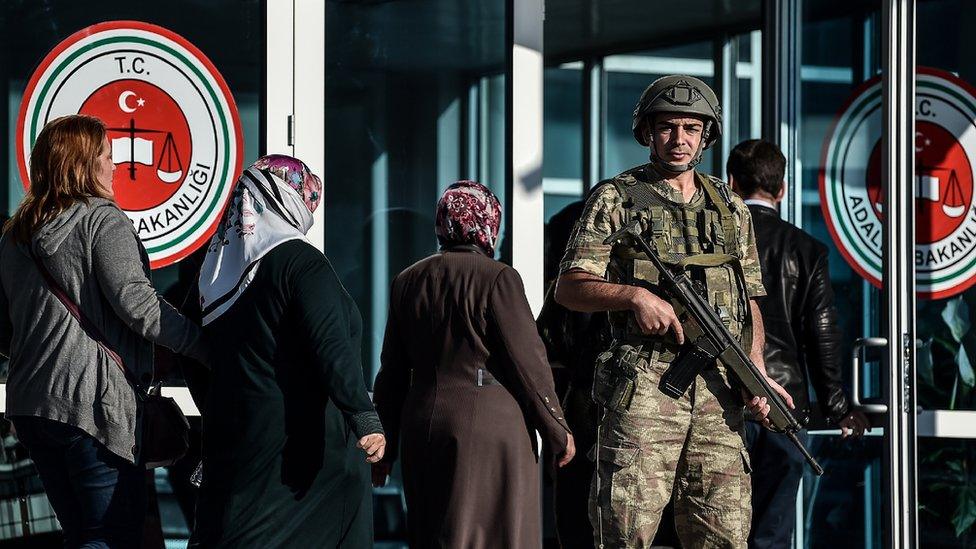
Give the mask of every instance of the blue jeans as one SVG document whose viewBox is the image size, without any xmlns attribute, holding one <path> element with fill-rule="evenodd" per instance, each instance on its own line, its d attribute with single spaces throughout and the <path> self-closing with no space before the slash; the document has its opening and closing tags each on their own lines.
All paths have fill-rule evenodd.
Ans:
<svg viewBox="0 0 976 549">
<path fill-rule="evenodd" d="M 145 469 L 130 463 L 109 451 L 92 437 L 77 428 L 47 419 L 26 416 L 9 418 L 15 424 L 18 439 L 25 445 L 39 473 L 45 490 L 64 531 L 64 547 L 69 548 L 100 549 L 135 548 L 140 547 L 147 502 Z"/>
<path fill-rule="evenodd" d="M 806 463 L 802 455 L 786 436 L 772 432 L 753 421 L 746 421 L 746 442 L 752 465 L 753 518 L 748 544 L 750 549 L 789 549 L 793 545 L 792 540 L 796 519 L 796 503 L 798 488 Z M 808 438 L 804 430 L 797 433 L 800 442 L 806 444 Z"/>
</svg>

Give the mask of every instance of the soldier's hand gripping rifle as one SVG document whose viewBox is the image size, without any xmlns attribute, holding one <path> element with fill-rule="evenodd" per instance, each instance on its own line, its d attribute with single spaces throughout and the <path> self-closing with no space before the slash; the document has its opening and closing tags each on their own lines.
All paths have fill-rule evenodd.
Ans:
<svg viewBox="0 0 976 549">
<path fill-rule="evenodd" d="M 717 359 L 733 372 L 748 392 L 754 396 L 766 399 L 770 409 L 767 417 L 774 430 L 785 434 L 799 450 L 818 476 L 823 474 L 822 468 L 797 438 L 796 433 L 801 427 L 788 408 L 783 398 L 770 386 L 765 375 L 747 355 L 706 299 L 704 289 L 700 283 L 692 281 L 682 270 L 667 267 L 656 252 L 640 234 L 639 220 L 635 219 L 626 226 L 604 240 L 604 244 L 609 245 L 630 239 L 648 258 L 659 272 L 659 284 L 668 295 L 683 328 L 687 343 L 684 350 L 663 375 L 659 388 L 667 395 L 673 398 L 681 397 L 703 368 Z"/>
</svg>

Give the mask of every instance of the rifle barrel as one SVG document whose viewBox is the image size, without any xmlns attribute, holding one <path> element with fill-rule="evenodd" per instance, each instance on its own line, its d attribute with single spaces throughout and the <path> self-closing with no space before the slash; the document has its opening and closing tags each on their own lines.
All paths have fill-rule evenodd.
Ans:
<svg viewBox="0 0 976 549">
<path fill-rule="evenodd" d="M 795 446 L 802 454 L 817 476 L 823 476 L 824 470 L 806 448 L 798 439 L 794 431 L 785 431 L 785 433 Z"/>
</svg>

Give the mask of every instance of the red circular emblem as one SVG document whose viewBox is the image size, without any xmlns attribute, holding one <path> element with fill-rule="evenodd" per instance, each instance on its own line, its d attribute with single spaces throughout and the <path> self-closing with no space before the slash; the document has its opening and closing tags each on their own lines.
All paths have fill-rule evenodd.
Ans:
<svg viewBox="0 0 976 549">
<path fill-rule="evenodd" d="M 116 166 L 113 182 L 115 197 L 121 208 L 128 211 L 144 210 L 166 201 L 178 190 L 186 171 L 186 161 L 192 157 L 192 146 L 189 126 L 182 111 L 174 100 L 163 90 L 148 82 L 128 79 L 111 82 L 98 89 L 83 103 L 80 112 L 98 117 L 106 123 L 113 161 Z"/>
<path fill-rule="evenodd" d="M 915 183 L 916 205 L 916 241 L 922 245 L 940 241 L 959 229 L 965 220 L 965 215 L 973 203 L 973 173 L 968 156 L 958 140 L 944 128 L 931 122 L 916 121 L 916 174 Z M 868 192 L 877 215 L 882 218 L 881 203 L 882 199 L 881 146 L 880 142 L 873 148 L 867 172 Z"/>
<path fill-rule="evenodd" d="M 180 261 L 209 240 L 216 229 L 242 165 L 243 142 L 240 118 L 231 92 L 214 64 L 188 40 L 166 29 L 139 21 L 111 21 L 90 26 L 69 36 L 44 57 L 28 83 L 20 107 L 17 129 L 17 157 L 24 184 L 28 185 L 29 152 L 45 123 L 60 116 L 81 113 L 96 116 L 105 122 L 115 170 L 113 180 L 115 199 L 131 220 L 133 227 L 146 249 L 153 269 Z"/>
</svg>

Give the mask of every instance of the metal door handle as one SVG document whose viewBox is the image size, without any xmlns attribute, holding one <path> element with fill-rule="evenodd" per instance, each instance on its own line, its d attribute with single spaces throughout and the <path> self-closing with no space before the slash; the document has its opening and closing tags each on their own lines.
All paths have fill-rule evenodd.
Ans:
<svg viewBox="0 0 976 549">
<path fill-rule="evenodd" d="M 854 344 L 852 355 L 852 407 L 866 413 L 883 414 L 888 412 L 888 406 L 885 404 L 878 404 L 876 403 L 864 404 L 860 402 L 860 376 L 863 365 L 862 354 L 864 348 L 871 347 L 886 347 L 888 343 L 887 339 L 882 337 L 868 337 L 857 339 Z"/>
</svg>

